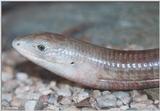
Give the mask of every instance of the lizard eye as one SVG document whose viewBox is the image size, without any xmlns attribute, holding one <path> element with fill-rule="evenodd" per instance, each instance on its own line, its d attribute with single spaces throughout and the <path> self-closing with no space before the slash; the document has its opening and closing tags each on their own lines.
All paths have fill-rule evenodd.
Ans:
<svg viewBox="0 0 160 111">
<path fill-rule="evenodd" d="M 37 46 L 37 47 L 40 51 L 44 51 L 45 50 L 45 46 L 40 44 L 40 45 Z"/>
</svg>

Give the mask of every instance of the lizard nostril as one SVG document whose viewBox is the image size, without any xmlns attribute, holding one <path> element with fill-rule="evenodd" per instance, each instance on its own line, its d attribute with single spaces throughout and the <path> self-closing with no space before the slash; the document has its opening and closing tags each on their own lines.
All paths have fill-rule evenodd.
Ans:
<svg viewBox="0 0 160 111">
<path fill-rule="evenodd" d="M 21 44 L 18 42 L 17 45 L 18 46 Z"/>
</svg>

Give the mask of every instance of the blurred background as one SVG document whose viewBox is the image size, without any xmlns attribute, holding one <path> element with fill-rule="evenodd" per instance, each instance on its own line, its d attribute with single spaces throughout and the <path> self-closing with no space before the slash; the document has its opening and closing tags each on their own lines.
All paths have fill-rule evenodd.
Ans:
<svg viewBox="0 0 160 111">
<path fill-rule="evenodd" d="M 116 47 L 126 47 L 133 44 L 147 48 L 151 48 L 158 47 L 159 41 L 158 33 L 159 29 L 158 28 L 159 24 L 158 20 L 159 6 L 158 2 L 138 2 L 140 3 L 132 2 L 128 3 L 124 2 L 97 2 L 91 3 L 87 2 L 85 3 L 81 2 L 77 3 L 71 2 L 68 3 L 62 2 L 63 3 L 57 2 L 2 2 L 2 49 L 6 50 L 11 47 L 11 42 L 15 37 L 33 33 L 44 32 L 53 32 L 60 33 L 68 29 L 76 26 L 82 23 L 92 23 L 95 25 L 86 30 L 85 34 L 90 41 L 96 44 L 101 45 L 112 45 Z"/>
</svg>

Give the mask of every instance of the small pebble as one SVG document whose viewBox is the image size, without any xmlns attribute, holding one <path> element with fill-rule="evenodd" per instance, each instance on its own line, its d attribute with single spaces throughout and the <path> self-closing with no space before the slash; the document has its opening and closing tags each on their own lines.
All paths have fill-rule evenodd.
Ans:
<svg viewBox="0 0 160 111">
<path fill-rule="evenodd" d="M 117 106 L 122 106 L 123 104 L 124 103 L 120 100 L 117 100 L 116 102 Z"/>
<path fill-rule="evenodd" d="M 37 100 L 40 96 L 41 94 L 39 92 L 35 92 L 29 91 L 30 92 L 26 92 L 26 99 L 28 99 L 33 100 L 31 99 Z"/>
<path fill-rule="evenodd" d="M 2 96 L 2 100 L 11 101 L 12 99 L 12 94 L 10 93 L 3 93 Z"/>
<path fill-rule="evenodd" d="M 22 86 L 17 88 L 16 87 L 15 93 L 18 98 L 24 99 L 24 98 L 28 99 L 29 94 L 28 96 L 30 89 L 30 87 L 28 86 Z"/>
<path fill-rule="evenodd" d="M 151 104 L 149 105 L 145 108 L 144 107 L 145 110 L 154 111 L 159 111 L 160 109 L 155 106 L 156 105 Z"/>
<path fill-rule="evenodd" d="M 91 97 L 90 98 L 89 103 L 91 104 L 92 108 L 96 109 L 100 109 L 95 98 Z"/>
<path fill-rule="evenodd" d="M 58 96 L 57 94 L 52 94 L 48 95 L 48 103 L 51 104 L 56 105 L 57 104 Z"/>
<path fill-rule="evenodd" d="M 129 103 L 131 99 L 128 93 L 126 92 L 119 91 L 117 92 L 116 92 L 111 93 L 116 96 L 116 98 L 120 99 L 123 103 L 124 104 L 128 104 Z"/>
<path fill-rule="evenodd" d="M 38 101 L 36 104 L 34 109 L 37 110 L 44 110 L 45 107 L 47 107 L 47 103 L 43 103 L 42 101 Z"/>
<path fill-rule="evenodd" d="M 96 98 L 99 96 L 101 96 L 101 92 L 98 90 L 94 90 L 92 94 L 93 97 Z"/>
<path fill-rule="evenodd" d="M 159 99 L 159 95 L 160 91 L 158 87 L 156 88 L 146 89 L 142 90 L 146 93 L 147 96 L 148 94 L 148 98 L 149 97 L 153 100 Z"/>
<path fill-rule="evenodd" d="M 56 88 L 57 90 L 56 81 L 51 81 L 49 85 L 49 89 L 50 88 L 55 90 Z"/>
<path fill-rule="evenodd" d="M 52 93 L 53 91 L 49 89 L 41 91 L 42 96 L 43 95 L 47 95 Z"/>
<path fill-rule="evenodd" d="M 37 101 L 33 100 L 29 100 L 25 102 L 25 111 L 34 111 Z"/>
<path fill-rule="evenodd" d="M 126 110 L 129 109 L 129 106 L 127 105 L 123 105 L 119 108 L 122 110 Z"/>
<path fill-rule="evenodd" d="M 140 111 L 136 108 L 131 108 L 130 106 L 130 108 L 125 111 Z"/>
<path fill-rule="evenodd" d="M 72 95 L 71 90 L 69 88 L 65 87 L 63 88 L 59 88 L 61 89 L 57 90 L 57 94 L 62 96 L 66 96 L 67 97 Z"/>
<path fill-rule="evenodd" d="M 13 79 L 13 74 L 5 72 L 2 72 L 2 81 L 5 81 L 3 82 Z"/>
<path fill-rule="evenodd" d="M 143 94 L 144 95 L 138 95 L 133 98 L 133 101 L 138 102 L 147 101 L 148 99 L 147 95 Z"/>
<path fill-rule="evenodd" d="M 2 101 L 1 106 L 2 104 L 2 110 L 4 106 L 4 108 L 10 107 L 10 103 L 6 100 L 2 100 L 1 103 Z"/>
<path fill-rule="evenodd" d="M 16 79 L 22 81 L 26 81 L 28 79 L 28 75 L 26 73 L 22 72 L 18 72 L 16 75 Z"/>
<path fill-rule="evenodd" d="M 81 111 L 98 111 L 96 109 L 84 107 L 84 108 L 81 109 Z"/>
<path fill-rule="evenodd" d="M 20 107 L 24 105 L 24 100 L 16 98 L 13 98 L 12 102 L 11 100 L 11 106 L 14 107 Z"/>
<path fill-rule="evenodd" d="M 158 100 L 154 100 L 154 104 L 159 104 L 160 101 Z"/>
<path fill-rule="evenodd" d="M 110 108 L 110 109 L 104 110 L 104 111 L 124 111 L 124 110 L 121 110 L 119 108 Z M 103 110 L 102 110 L 103 111 Z"/>
<path fill-rule="evenodd" d="M 11 92 L 18 87 L 18 84 L 16 80 L 11 80 L 4 82 L 4 84 L 2 86 L 2 92 Z"/>
<path fill-rule="evenodd" d="M 49 105 L 47 104 L 56 105 L 55 103 L 57 103 L 57 97 L 55 95 L 51 94 L 47 95 L 44 95 L 40 96 L 35 108 L 37 110 L 43 110 Z"/>
<path fill-rule="evenodd" d="M 116 107 L 116 97 L 113 95 L 109 93 L 105 93 L 106 95 L 103 94 L 102 96 L 96 98 L 97 103 L 100 108 L 107 108 L 112 107 Z"/>
<path fill-rule="evenodd" d="M 16 87 L 15 93 L 18 94 L 26 92 L 30 90 L 30 86 L 22 86 L 17 88 Z"/>
<path fill-rule="evenodd" d="M 49 110 L 50 111 L 50 110 L 55 111 L 59 111 L 59 106 L 48 104 L 48 105 L 45 109 L 44 107 L 44 111 L 46 110 L 47 111 Z"/>
<path fill-rule="evenodd" d="M 104 91 L 103 90 L 102 95 L 110 95 L 112 93 L 109 91 Z"/>
<path fill-rule="evenodd" d="M 86 107 L 92 107 L 92 104 L 90 104 L 94 102 L 90 100 L 92 99 L 91 98 L 87 98 L 83 100 L 78 103 L 75 103 L 74 105 L 79 108 Z"/>
<path fill-rule="evenodd" d="M 89 97 L 89 93 L 87 92 L 82 91 L 80 92 L 76 95 L 73 96 L 73 100 L 77 103 Z"/>
<path fill-rule="evenodd" d="M 39 92 L 35 92 L 25 91 L 26 92 L 18 93 L 17 92 L 16 97 L 22 99 L 38 99 L 39 98 L 41 94 Z"/>
<path fill-rule="evenodd" d="M 4 61 L 4 65 L 3 62 L 2 63 L 3 64 L 2 66 L 2 72 L 10 74 L 13 76 L 14 73 L 14 69 L 13 66 L 10 65 L 9 64 L 5 63 L 5 61 Z M 3 60 L 2 60 L 3 61 Z"/>
<path fill-rule="evenodd" d="M 43 94 L 43 91 L 45 93 L 46 92 L 50 92 L 50 91 L 49 87 L 47 87 L 44 85 L 40 86 L 42 87 L 38 86 L 37 88 L 39 92 Z"/>
<path fill-rule="evenodd" d="M 32 79 L 29 78 L 24 81 L 22 81 L 26 83 L 24 84 L 30 85 L 34 84 L 33 83 Z"/>
<path fill-rule="evenodd" d="M 134 90 L 131 92 L 131 96 L 134 98 L 136 96 L 140 96 L 141 94 L 136 90 Z"/>
<path fill-rule="evenodd" d="M 66 108 L 65 109 L 64 107 L 62 111 L 79 111 L 81 110 L 75 107 L 76 106 L 71 106 Z"/>
<path fill-rule="evenodd" d="M 71 98 L 67 97 L 63 97 L 60 101 L 59 103 L 64 104 L 62 105 L 67 105 L 72 103 L 72 102 Z"/>
<path fill-rule="evenodd" d="M 135 108 L 140 109 L 146 108 L 147 106 L 152 104 L 154 102 L 150 100 L 146 100 L 148 101 L 138 102 L 133 102 L 130 104 L 131 108 Z"/>
<path fill-rule="evenodd" d="M 84 89 L 79 87 L 72 87 L 72 90 L 73 94 L 76 94 L 82 91 L 84 91 Z"/>
<path fill-rule="evenodd" d="M 39 97 L 39 101 L 43 103 L 47 103 L 49 98 L 49 95 L 42 95 Z"/>
</svg>

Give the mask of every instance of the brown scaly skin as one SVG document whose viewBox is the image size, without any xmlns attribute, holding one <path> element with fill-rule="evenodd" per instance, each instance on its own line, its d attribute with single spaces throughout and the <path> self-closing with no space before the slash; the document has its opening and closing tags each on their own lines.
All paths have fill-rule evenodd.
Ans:
<svg viewBox="0 0 160 111">
<path fill-rule="evenodd" d="M 160 63 L 159 58 L 159 49 L 137 50 L 127 50 L 129 51 L 122 50 L 110 49 L 98 46 L 82 41 L 74 39 L 70 37 L 66 37 L 62 35 L 53 33 L 42 33 L 36 34 L 28 35 L 24 37 L 17 39 L 13 41 L 13 47 L 19 52 L 30 60 L 39 65 L 57 74 L 58 75 L 68 79 L 75 82 L 91 87 L 101 89 L 116 90 L 120 90 L 141 89 L 148 88 L 159 87 L 159 67 Z"/>
</svg>

